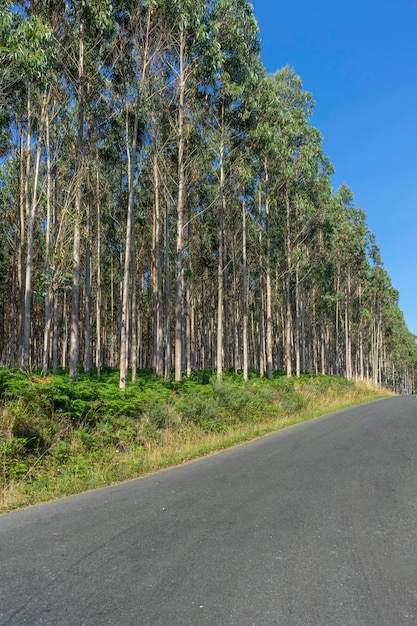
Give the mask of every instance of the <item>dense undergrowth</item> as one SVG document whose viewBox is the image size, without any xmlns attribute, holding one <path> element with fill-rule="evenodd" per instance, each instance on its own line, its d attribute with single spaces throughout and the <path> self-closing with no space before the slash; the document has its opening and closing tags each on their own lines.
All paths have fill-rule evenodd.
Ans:
<svg viewBox="0 0 417 626">
<path fill-rule="evenodd" d="M 162 467 L 181 462 L 332 410 L 389 395 L 386 390 L 336 377 L 304 375 L 297 379 L 277 373 L 271 381 L 253 375 L 246 384 L 240 375 L 225 373 L 224 381 L 218 382 L 211 372 L 197 372 L 181 383 L 157 380 L 150 371 L 141 372 L 135 382 L 129 382 L 124 392 L 118 389 L 119 371 L 103 371 L 99 377 L 79 375 L 74 381 L 64 372 L 44 378 L 36 374 L 0 368 L 0 512 L 140 475 Z"/>
</svg>

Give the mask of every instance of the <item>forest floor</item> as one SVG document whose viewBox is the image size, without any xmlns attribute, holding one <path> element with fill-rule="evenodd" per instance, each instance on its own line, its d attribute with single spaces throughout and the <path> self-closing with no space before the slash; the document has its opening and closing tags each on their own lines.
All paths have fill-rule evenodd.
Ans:
<svg viewBox="0 0 417 626">
<path fill-rule="evenodd" d="M 73 381 L 65 372 L 45 377 L 38 374 L 0 368 L 0 513 L 47 501 L 137 477 L 200 457 L 306 420 L 351 406 L 393 395 L 389 390 L 361 381 L 348 381 L 343 378 L 309 374 L 288 378 L 281 372 L 275 374 L 272 380 L 260 379 L 254 371 L 246 383 L 240 375 L 225 372 L 223 382 L 218 382 L 211 372 L 195 372 L 192 377 L 179 383 L 159 380 L 149 371 L 139 373 L 135 382 L 129 381 L 125 392 L 118 389 L 118 372 L 114 370 L 103 371 L 100 377 L 80 375 Z"/>
</svg>

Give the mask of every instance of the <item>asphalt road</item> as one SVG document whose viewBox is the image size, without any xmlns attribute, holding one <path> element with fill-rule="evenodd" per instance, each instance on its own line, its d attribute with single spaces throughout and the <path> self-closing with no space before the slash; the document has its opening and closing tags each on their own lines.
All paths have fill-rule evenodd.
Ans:
<svg viewBox="0 0 417 626">
<path fill-rule="evenodd" d="M 417 397 L 409 396 L 381 401 L 314 420 L 215 455 L 141 479 L 0 516 L 0 625 L 15 626 L 42 624 L 62 626 L 271 626 L 392 626 L 417 625 Z"/>
</svg>

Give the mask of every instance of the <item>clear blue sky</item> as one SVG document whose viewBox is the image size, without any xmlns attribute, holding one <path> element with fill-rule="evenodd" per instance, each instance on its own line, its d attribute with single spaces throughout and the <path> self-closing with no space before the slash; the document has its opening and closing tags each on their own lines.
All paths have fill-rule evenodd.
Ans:
<svg viewBox="0 0 417 626">
<path fill-rule="evenodd" d="M 304 88 L 311 92 L 316 103 L 312 123 L 322 133 L 324 150 L 336 170 L 331 182 L 335 191 L 343 181 L 349 185 L 354 195 L 354 203 L 365 211 L 369 228 L 376 236 L 384 264 L 394 286 L 400 292 L 400 304 L 409 330 L 417 335 L 417 242 L 415 225 L 417 210 L 417 0 L 353 0 L 341 3 L 328 0 L 293 0 L 287 3 L 276 0 L 251 0 L 259 26 L 263 61 L 268 72 L 273 72 L 285 65 L 290 65 L 302 79 Z"/>
</svg>

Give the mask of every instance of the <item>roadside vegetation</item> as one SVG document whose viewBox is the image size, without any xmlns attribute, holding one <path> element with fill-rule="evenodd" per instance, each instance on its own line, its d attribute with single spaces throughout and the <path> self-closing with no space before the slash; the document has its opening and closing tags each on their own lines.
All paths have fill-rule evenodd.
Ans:
<svg viewBox="0 0 417 626">
<path fill-rule="evenodd" d="M 272 380 L 261 379 L 254 371 L 246 383 L 240 374 L 225 373 L 220 383 L 210 370 L 194 372 L 191 377 L 180 382 L 158 380 L 151 371 L 140 371 L 135 382 L 128 381 L 124 391 L 119 390 L 119 372 L 115 370 L 102 371 L 100 378 L 80 374 L 75 381 L 65 372 L 45 377 L 38 374 L 0 368 L 0 512 L 53 499 L 135 477 L 207 454 L 328 412 L 390 395 L 389 390 L 362 382 L 349 381 L 344 378 L 307 374 L 291 378 L 277 372 Z"/>
</svg>

